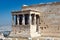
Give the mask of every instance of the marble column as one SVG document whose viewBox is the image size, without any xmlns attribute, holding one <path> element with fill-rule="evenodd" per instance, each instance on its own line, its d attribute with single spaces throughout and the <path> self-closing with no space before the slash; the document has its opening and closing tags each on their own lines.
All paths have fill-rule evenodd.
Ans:
<svg viewBox="0 0 60 40">
<path fill-rule="evenodd" d="M 17 25 L 19 25 L 19 14 L 17 17 Z"/>
<path fill-rule="evenodd" d="M 12 16 L 12 25 L 16 24 L 14 22 L 14 16 Z"/>
<path fill-rule="evenodd" d="M 34 16 L 34 25 L 36 25 L 36 13 Z"/>
<path fill-rule="evenodd" d="M 23 13 L 22 21 L 22 25 L 25 25 L 25 15 Z"/>
<path fill-rule="evenodd" d="M 31 13 L 29 16 L 29 23 L 31 26 L 32 18 Z"/>
</svg>

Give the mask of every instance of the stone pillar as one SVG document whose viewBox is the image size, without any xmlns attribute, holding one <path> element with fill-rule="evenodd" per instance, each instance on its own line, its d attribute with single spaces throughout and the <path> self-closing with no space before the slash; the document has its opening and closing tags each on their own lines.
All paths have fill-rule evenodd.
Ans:
<svg viewBox="0 0 60 40">
<path fill-rule="evenodd" d="M 23 14 L 22 20 L 22 24 L 25 25 L 25 15 Z"/>
<path fill-rule="evenodd" d="M 19 14 L 17 17 L 17 25 L 19 25 Z"/>
<path fill-rule="evenodd" d="M 36 26 L 36 13 L 34 16 L 34 23 Z"/>
<path fill-rule="evenodd" d="M 29 24 L 31 25 L 32 20 L 31 13 L 29 16 Z"/>
<path fill-rule="evenodd" d="M 12 25 L 15 25 L 14 20 L 14 16 L 12 14 Z"/>
</svg>

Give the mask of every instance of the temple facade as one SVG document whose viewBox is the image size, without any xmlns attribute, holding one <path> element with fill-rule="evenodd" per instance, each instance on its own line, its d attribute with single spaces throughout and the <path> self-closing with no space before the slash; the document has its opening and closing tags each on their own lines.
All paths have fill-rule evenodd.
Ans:
<svg viewBox="0 0 60 40">
<path fill-rule="evenodd" d="M 29 38 L 39 37 L 40 35 L 40 30 L 39 32 L 40 28 L 39 30 L 40 24 L 40 12 L 33 10 L 24 10 L 20 11 L 12 12 L 12 29 L 13 35 L 10 37 L 23 37 L 26 38 L 24 37 Z"/>
<path fill-rule="evenodd" d="M 60 40 L 60 2 L 56 2 L 52 3 L 40 4 L 39 4 L 28 6 L 27 5 L 23 6 L 21 10 L 19 11 L 12 11 L 12 30 L 9 36 L 7 37 L 10 38 L 12 39 L 10 40 Z"/>
</svg>

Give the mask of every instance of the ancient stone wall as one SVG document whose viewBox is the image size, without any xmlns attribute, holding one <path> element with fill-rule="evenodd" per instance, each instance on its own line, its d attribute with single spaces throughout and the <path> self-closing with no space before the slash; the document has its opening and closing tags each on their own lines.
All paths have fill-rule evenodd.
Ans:
<svg viewBox="0 0 60 40">
<path fill-rule="evenodd" d="M 18 25 L 20 26 L 16 25 L 17 26 L 13 26 L 12 30 L 13 28 L 12 32 L 14 32 L 12 34 L 14 35 L 9 35 L 14 37 L 15 36 L 19 37 L 20 36 L 25 37 L 23 36 L 28 37 L 30 34 L 30 29 L 29 25 Z"/>
<path fill-rule="evenodd" d="M 41 31 L 40 29 L 41 33 L 58 33 L 59 35 L 60 31 L 60 5 L 58 3 L 57 5 L 53 4 L 48 4 L 46 5 L 39 5 L 41 6 L 37 5 L 28 7 L 21 9 L 23 10 L 27 10 L 31 9 L 32 10 L 36 10 L 42 13 L 39 15 L 41 15 L 40 18 L 40 24 L 41 22 L 40 27 Z"/>
</svg>

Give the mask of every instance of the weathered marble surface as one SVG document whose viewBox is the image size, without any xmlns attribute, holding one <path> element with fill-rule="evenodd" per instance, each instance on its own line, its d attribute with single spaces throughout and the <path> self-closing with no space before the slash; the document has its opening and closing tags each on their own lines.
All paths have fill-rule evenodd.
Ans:
<svg viewBox="0 0 60 40">
<path fill-rule="evenodd" d="M 59 34 L 60 32 L 60 4 L 56 4 L 58 3 L 54 4 L 50 4 L 44 5 L 37 5 L 39 6 L 36 5 L 32 6 L 34 5 L 27 7 L 24 8 L 24 6 L 22 10 L 36 10 L 40 12 L 41 14 L 39 15 L 41 15 L 40 19 L 41 25 L 40 23 L 40 27 L 43 27 L 43 30 L 40 30 L 42 34 L 46 34 L 51 33 L 54 37 L 54 35 L 52 34 L 57 33 Z M 57 37 L 57 34 L 56 35 Z M 60 36 L 60 35 L 59 35 L 59 36 Z"/>
</svg>

